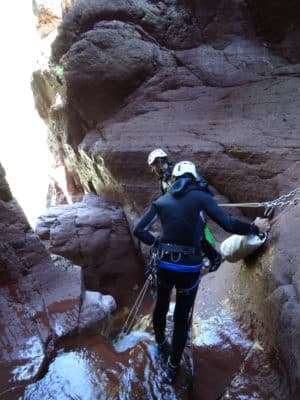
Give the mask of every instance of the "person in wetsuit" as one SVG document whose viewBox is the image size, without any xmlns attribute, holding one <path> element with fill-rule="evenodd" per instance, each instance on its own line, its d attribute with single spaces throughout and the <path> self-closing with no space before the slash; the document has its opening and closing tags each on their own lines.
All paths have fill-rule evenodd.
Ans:
<svg viewBox="0 0 300 400">
<path fill-rule="evenodd" d="M 134 235 L 144 243 L 151 246 L 155 246 L 158 250 L 158 262 L 157 275 L 158 279 L 157 298 L 153 316 L 153 323 L 155 338 L 159 351 L 167 362 L 166 376 L 169 382 L 173 382 L 177 374 L 185 345 L 187 340 L 189 321 L 189 315 L 192 309 L 200 279 L 200 274 L 202 266 L 202 252 L 201 247 L 203 232 L 204 222 L 200 215 L 202 210 L 227 232 L 243 235 L 264 233 L 270 229 L 269 220 L 264 218 L 256 218 L 254 223 L 247 223 L 227 215 L 218 205 L 212 196 L 197 185 L 196 180 L 198 175 L 194 163 L 187 161 L 182 161 L 175 165 L 172 175 L 176 179 L 169 192 L 155 200 L 141 218 L 134 230 Z M 166 318 L 169 307 L 171 292 L 174 285 L 176 289 L 176 303 L 174 313 L 174 324 L 171 347 L 165 336 L 166 324 Z M 159 217 L 162 227 L 161 237 L 157 238 L 149 231 L 150 227 Z"/>
<path fill-rule="evenodd" d="M 171 178 L 174 165 L 170 160 L 169 162 L 167 153 L 163 149 L 158 148 L 150 152 L 147 159 L 147 162 L 152 171 L 159 179 L 159 185 L 161 194 L 164 194 L 170 189 L 172 182 Z"/>
<path fill-rule="evenodd" d="M 170 189 L 172 185 L 173 181 L 172 177 L 172 173 L 174 165 L 173 162 L 169 161 L 167 153 L 159 148 L 154 150 L 149 153 L 147 161 L 149 166 L 154 173 L 159 177 L 161 195 L 167 193 Z M 201 248 L 205 255 L 209 261 L 209 266 L 208 271 L 213 272 L 217 270 L 221 264 L 222 260 L 221 255 L 207 239 L 205 233 L 202 238 Z M 196 183 L 205 191 L 213 195 L 208 188 L 208 184 L 206 180 L 201 176 L 197 173 Z M 202 217 L 205 222 L 205 216 L 202 211 Z"/>
</svg>

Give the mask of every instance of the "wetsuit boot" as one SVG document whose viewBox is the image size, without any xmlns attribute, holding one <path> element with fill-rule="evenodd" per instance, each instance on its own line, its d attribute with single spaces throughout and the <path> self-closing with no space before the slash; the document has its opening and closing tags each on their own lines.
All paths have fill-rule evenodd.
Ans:
<svg viewBox="0 0 300 400">
<path fill-rule="evenodd" d="M 174 382 L 179 370 L 179 365 L 173 365 L 170 360 L 170 356 L 169 356 L 167 361 L 166 378 L 170 384 Z"/>
<path fill-rule="evenodd" d="M 162 358 L 164 362 L 167 362 L 169 355 L 170 357 L 171 351 L 171 347 L 166 338 L 163 342 L 159 343 L 157 343 L 157 348 L 158 352 Z"/>
</svg>

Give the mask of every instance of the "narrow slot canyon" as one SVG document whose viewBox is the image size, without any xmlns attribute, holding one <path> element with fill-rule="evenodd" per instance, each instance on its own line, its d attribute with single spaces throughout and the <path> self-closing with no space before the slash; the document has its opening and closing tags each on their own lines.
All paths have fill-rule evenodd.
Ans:
<svg viewBox="0 0 300 400">
<path fill-rule="evenodd" d="M 195 1 L 140 1 L 68 0 L 58 1 L 34 0 L 32 5 L 6 6 L 5 13 L 15 15 L 18 32 L 5 41 L 4 52 L 12 67 L 1 79 L 6 101 L 0 145 L 0 364 L 0 400 L 78 399 L 83 400 L 151 399 L 198 400 L 297 400 L 300 395 L 300 273 L 299 268 L 300 138 L 299 134 L 300 72 L 299 46 L 300 28 L 296 2 L 239 0 Z M 153 331 L 152 314 L 155 302 L 155 288 L 148 288 L 129 332 L 121 334 L 126 320 L 145 285 L 147 265 L 150 259 L 149 247 L 139 242 L 132 232 L 142 214 L 160 195 L 159 180 L 146 163 L 149 153 L 156 148 L 163 148 L 172 162 L 191 160 L 207 183 L 214 199 L 227 214 L 249 223 L 272 206 L 271 229 L 265 243 L 251 255 L 235 262 L 224 259 L 216 272 L 203 272 L 189 324 L 188 338 L 178 376 L 172 385 L 166 381 L 166 364 L 158 354 Z M 213 235 L 217 251 L 230 234 L 207 216 L 207 224 Z M 174 289 L 167 319 L 168 338 L 171 339 L 176 293 Z M 2 32 L 2 38 L 12 26 L 9 18 Z M 162 233 L 157 222 L 152 230 L 157 237 Z M 227 207 L 225 203 L 243 205 Z"/>
</svg>

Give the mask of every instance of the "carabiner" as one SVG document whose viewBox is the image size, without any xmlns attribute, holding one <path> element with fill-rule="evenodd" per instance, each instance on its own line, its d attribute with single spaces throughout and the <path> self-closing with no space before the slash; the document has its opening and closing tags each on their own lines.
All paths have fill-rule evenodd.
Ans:
<svg viewBox="0 0 300 400">
<path fill-rule="evenodd" d="M 175 263 L 179 262 L 181 258 L 181 256 L 182 256 L 180 252 L 176 253 L 172 252 L 170 254 L 171 261 L 173 261 Z M 178 254 L 177 258 L 176 256 L 175 258 L 174 254 Z"/>
</svg>

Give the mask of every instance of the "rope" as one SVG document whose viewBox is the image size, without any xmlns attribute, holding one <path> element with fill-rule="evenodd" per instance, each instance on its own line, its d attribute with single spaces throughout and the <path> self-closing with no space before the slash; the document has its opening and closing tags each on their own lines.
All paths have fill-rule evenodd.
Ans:
<svg viewBox="0 0 300 400">
<path fill-rule="evenodd" d="M 300 197 L 298 198 L 292 198 L 295 196 L 300 193 L 300 187 L 299 187 L 285 195 L 283 195 L 276 199 L 271 201 L 265 202 L 240 203 L 225 203 L 219 204 L 219 206 L 224 207 L 240 207 L 255 208 L 262 207 L 266 208 L 281 207 L 293 205 L 297 205 L 300 201 Z"/>
<path fill-rule="evenodd" d="M 150 283 L 150 279 L 147 279 L 138 296 L 124 324 L 120 335 L 127 335 L 130 331 L 132 327 L 143 300 L 148 288 Z"/>
<path fill-rule="evenodd" d="M 194 306 L 194 302 L 190 312 L 188 323 L 189 329 L 190 348 L 190 356 L 191 368 L 192 376 L 194 376 L 194 370 L 193 353 L 193 320 Z"/>
<path fill-rule="evenodd" d="M 121 331 L 120 335 L 127 335 L 131 330 L 146 293 L 148 289 L 150 284 L 155 287 L 156 283 L 156 272 L 155 270 L 157 253 L 154 249 L 150 248 L 151 259 L 146 272 L 147 274 L 147 278 L 140 292 L 137 297 L 135 302 L 130 311 Z"/>
</svg>

